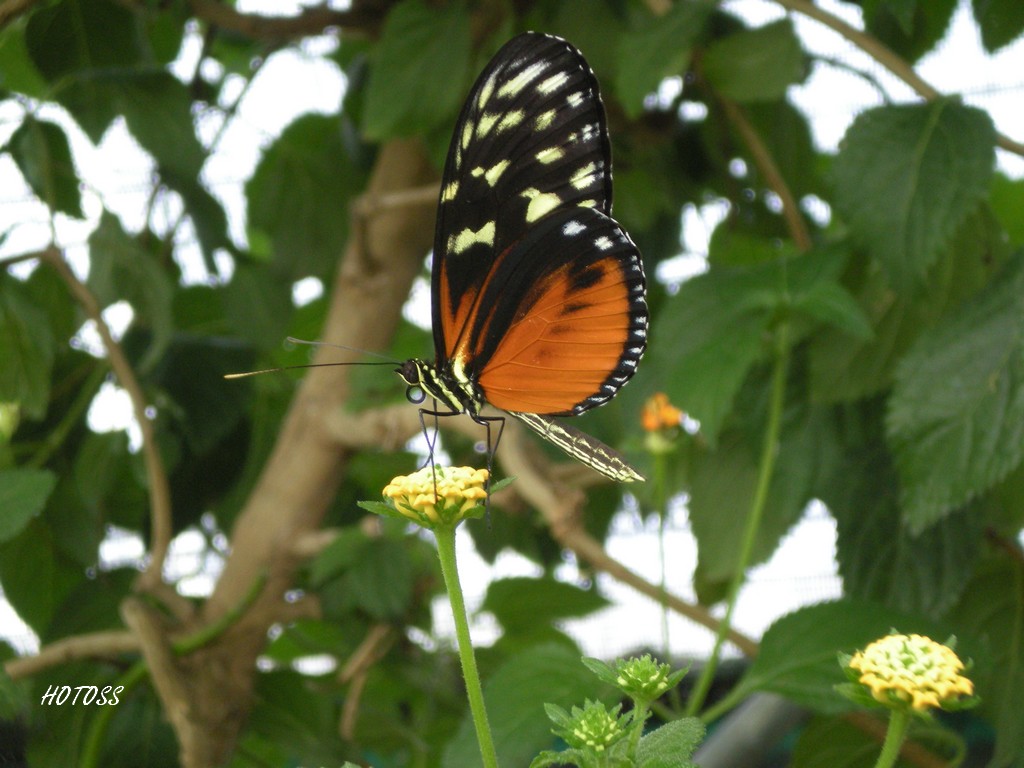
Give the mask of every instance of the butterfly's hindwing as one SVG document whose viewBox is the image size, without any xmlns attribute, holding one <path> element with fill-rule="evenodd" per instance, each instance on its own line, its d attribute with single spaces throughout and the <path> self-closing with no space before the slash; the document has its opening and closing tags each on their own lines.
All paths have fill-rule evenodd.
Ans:
<svg viewBox="0 0 1024 768">
<path fill-rule="evenodd" d="M 468 338 L 480 342 L 468 351 L 467 374 L 478 382 L 488 403 L 504 410 L 548 414 L 575 415 L 607 401 L 633 373 L 646 343 L 647 314 L 643 271 L 637 249 L 613 219 L 590 209 L 566 209 L 546 217 L 497 263 L 483 290 Z"/>
</svg>

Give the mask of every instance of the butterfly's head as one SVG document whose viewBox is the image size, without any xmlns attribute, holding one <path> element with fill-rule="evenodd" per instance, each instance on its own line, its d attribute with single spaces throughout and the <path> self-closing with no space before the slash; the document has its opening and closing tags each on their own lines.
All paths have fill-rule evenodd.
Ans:
<svg viewBox="0 0 1024 768">
<path fill-rule="evenodd" d="M 430 378 L 429 373 L 430 365 L 422 360 L 410 359 L 403 363 L 396 371 L 407 384 L 406 396 L 409 401 L 416 404 L 423 403 L 427 395 L 427 389 L 424 385 L 425 381 Z"/>
</svg>

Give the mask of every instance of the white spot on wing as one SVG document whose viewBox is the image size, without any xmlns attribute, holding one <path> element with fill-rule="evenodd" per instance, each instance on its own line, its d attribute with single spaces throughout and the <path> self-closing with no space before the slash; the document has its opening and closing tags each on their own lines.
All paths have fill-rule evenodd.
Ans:
<svg viewBox="0 0 1024 768">
<path fill-rule="evenodd" d="M 508 159 L 497 162 L 495 165 L 488 169 L 478 166 L 471 171 L 471 175 L 478 178 L 482 176 L 492 188 L 496 185 L 497 181 L 510 164 Z"/>
<path fill-rule="evenodd" d="M 554 121 L 557 113 L 552 109 L 541 113 L 535 117 L 535 129 L 538 131 L 543 131 L 549 128 Z"/>
<path fill-rule="evenodd" d="M 453 254 L 458 254 L 463 252 L 475 244 L 493 245 L 495 234 L 495 221 L 490 221 L 485 224 L 478 230 L 474 232 L 471 228 L 466 228 L 456 235 L 450 235 L 448 241 L 448 251 Z"/>
<path fill-rule="evenodd" d="M 527 210 L 526 218 L 528 222 L 534 222 L 556 208 L 561 204 L 561 199 L 557 194 L 551 193 L 543 193 L 539 190 L 535 188 L 529 188 L 521 192 L 522 196 L 529 199 Z"/>
<path fill-rule="evenodd" d="M 555 147 L 551 147 L 537 152 L 535 156 L 538 162 L 543 164 L 547 164 L 558 161 L 564 157 L 565 153 L 563 149 L 557 146 Z"/>
<path fill-rule="evenodd" d="M 453 200 L 457 194 L 459 185 L 458 180 L 455 180 L 446 185 L 442 192 L 441 199 L 442 202 L 449 202 Z"/>
<path fill-rule="evenodd" d="M 570 178 L 570 182 L 575 189 L 582 190 L 592 185 L 596 182 L 596 172 L 597 168 L 595 164 L 591 162 L 579 170 Z"/>
<path fill-rule="evenodd" d="M 543 61 L 537 61 L 524 69 L 507 82 L 502 85 L 498 92 L 499 97 L 517 96 L 529 83 L 535 79 L 549 66 L 549 62 Z"/>
<path fill-rule="evenodd" d="M 542 95 L 547 95 L 555 91 L 568 81 L 568 74 L 564 72 L 559 72 L 538 84 L 537 91 Z"/>
<path fill-rule="evenodd" d="M 578 235 L 587 228 L 579 220 L 572 220 L 563 225 L 562 232 L 566 237 L 573 237 Z"/>
<path fill-rule="evenodd" d="M 482 110 L 490 99 L 494 88 L 495 80 L 495 74 L 492 74 L 484 84 L 481 89 L 477 99 L 477 107 Z"/>
</svg>

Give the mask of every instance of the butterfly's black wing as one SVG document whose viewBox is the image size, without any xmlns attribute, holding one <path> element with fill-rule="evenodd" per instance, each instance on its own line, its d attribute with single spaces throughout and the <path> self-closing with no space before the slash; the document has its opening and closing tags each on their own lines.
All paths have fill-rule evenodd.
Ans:
<svg viewBox="0 0 1024 768">
<path fill-rule="evenodd" d="M 528 32 L 511 40 L 497 53 L 476 81 L 457 122 L 443 175 L 433 257 L 432 291 L 435 350 L 439 361 L 461 357 L 469 363 L 477 354 L 482 338 L 471 338 L 476 313 L 483 312 L 493 317 L 488 327 L 496 330 L 510 322 L 516 311 L 518 297 L 509 293 L 496 306 L 479 306 L 480 295 L 496 263 L 542 219 L 560 208 L 589 208 L 607 215 L 611 210 L 610 146 L 597 81 L 583 57 L 574 47 L 557 37 Z"/>
</svg>

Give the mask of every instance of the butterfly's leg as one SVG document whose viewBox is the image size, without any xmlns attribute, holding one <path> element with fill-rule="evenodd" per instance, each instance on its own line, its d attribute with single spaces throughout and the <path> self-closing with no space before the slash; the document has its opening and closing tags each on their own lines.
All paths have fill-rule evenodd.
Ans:
<svg viewBox="0 0 1024 768">
<path fill-rule="evenodd" d="M 485 489 L 489 491 L 490 486 L 493 473 L 493 460 L 503 432 L 505 424 L 505 418 L 502 416 L 493 416 L 489 417 L 477 415 L 472 417 L 474 422 L 484 427 L 487 434 L 487 464 L 488 478 L 485 485 Z M 497 424 L 496 435 L 492 436 L 492 432 L 491 427 L 492 423 Z"/>
<path fill-rule="evenodd" d="M 434 409 L 419 408 L 419 417 L 421 426 L 428 448 L 428 456 L 427 460 L 431 466 L 434 486 L 435 500 L 437 499 L 436 464 L 434 460 L 434 453 L 439 434 L 439 419 L 442 417 L 456 416 L 460 413 L 453 409 L 446 412 L 437 411 L 437 401 L 434 400 Z M 434 422 L 433 431 L 433 437 L 431 437 L 431 432 L 426 423 L 426 417 L 433 417 Z"/>
</svg>

